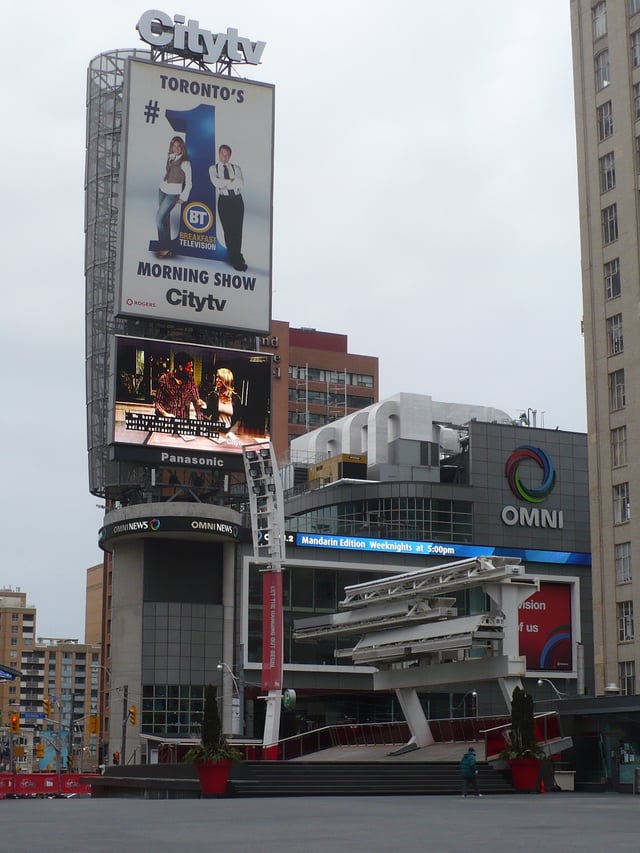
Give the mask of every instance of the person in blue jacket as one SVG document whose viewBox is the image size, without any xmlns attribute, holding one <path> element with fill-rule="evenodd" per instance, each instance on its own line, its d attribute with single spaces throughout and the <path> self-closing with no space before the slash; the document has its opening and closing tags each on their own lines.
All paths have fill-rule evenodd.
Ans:
<svg viewBox="0 0 640 853">
<path fill-rule="evenodd" d="M 462 796 L 466 797 L 469 791 L 470 784 L 472 787 L 473 793 L 478 797 L 482 796 L 479 791 L 477 776 L 476 758 L 475 749 L 471 746 L 461 760 L 460 766 L 462 779 Z"/>
</svg>

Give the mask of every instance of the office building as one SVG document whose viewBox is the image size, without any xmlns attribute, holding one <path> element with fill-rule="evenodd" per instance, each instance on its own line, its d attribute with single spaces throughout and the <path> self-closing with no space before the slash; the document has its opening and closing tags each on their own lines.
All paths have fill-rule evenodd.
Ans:
<svg viewBox="0 0 640 853">
<path fill-rule="evenodd" d="M 78 769 L 94 769 L 97 763 L 99 746 L 96 733 L 90 731 L 89 719 L 98 712 L 98 666 L 100 658 L 100 644 L 80 644 L 77 639 L 36 637 L 36 608 L 28 606 L 26 593 L 17 588 L 0 589 L 0 662 L 22 674 L 14 680 L 0 680 L 0 707 L 4 726 L 17 714 L 19 718 L 19 730 L 12 741 L 15 770 L 56 769 L 56 756 L 59 751 L 63 758 L 63 770 L 72 765 Z M 42 756 L 36 756 L 34 748 L 38 742 L 42 745 Z"/>
<path fill-rule="evenodd" d="M 273 353 L 272 411 L 271 416 L 271 436 L 278 460 L 286 461 L 290 440 L 378 401 L 378 357 L 348 353 L 348 335 L 319 331 L 313 328 L 291 328 L 287 322 L 273 320 L 271 326 L 271 335 L 260 339 L 260 350 Z"/>
<path fill-rule="evenodd" d="M 575 89 L 586 369 L 594 607 L 595 684 L 598 695 L 618 689 L 627 696 L 638 692 L 637 675 L 640 651 L 635 631 L 635 612 L 640 604 L 640 581 L 634 568 L 640 544 L 638 500 L 640 493 L 640 366 L 638 296 L 640 262 L 640 0 L 570 0 Z"/>
</svg>

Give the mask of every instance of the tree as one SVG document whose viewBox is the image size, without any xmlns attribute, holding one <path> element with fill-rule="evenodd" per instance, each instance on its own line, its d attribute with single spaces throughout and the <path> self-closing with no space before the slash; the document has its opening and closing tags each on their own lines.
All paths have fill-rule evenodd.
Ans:
<svg viewBox="0 0 640 853">
<path fill-rule="evenodd" d="M 511 703 L 511 730 L 509 736 L 509 741 L 505 749 L 505 756 L 511 758 L 540 758 L 545 755 L 538 744 L 535 733 L 533 697 L 517 686 L 513 691 Z"/>
<path fill-rule="evenodd" d="M 239 750 L 229 744 L 223 735 L 217 701 L 217 689 L 212 685 L 207 685 L 205 692 L 204 708 L 201 726 L 201 742 L 189 750 L 184 759 L 186 762 L 203 761 L 215 762 L 226 759 L 238 760 L 242 757 Z"/>
</svg>

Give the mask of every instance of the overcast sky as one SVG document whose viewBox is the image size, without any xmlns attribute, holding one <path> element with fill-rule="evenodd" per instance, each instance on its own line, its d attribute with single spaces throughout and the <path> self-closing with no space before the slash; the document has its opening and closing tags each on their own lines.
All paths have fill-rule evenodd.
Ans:
<svg viewBox="0 0 640 853">
<path fill-rule="evenodd" d="M 235 26 L 241 35 L 267 42 L 261 65 L 246 75 L 276 85 L 273 317 L 295 325 L 348 334 L 350 351 L 380 358 L 381 398 L 401 391 L 428 394 L 437 400 L 495 406 L 514 416 L 534 408 L 538 425 L 576 431 L 586 430 L 569 1 L 443 0 L 239 0 L 226 4 L 188 0 L 183 5 L 157 6 L 170 15 L 181 13 L 215 33 Z M 135 26 L 141 13 L 154 6 L 114 0 L 106 5 L 77 0 L 26 2 L 4 5 L 0 63 L 4 135 L 2 232 L 3 303 L 1 348 L 7 380 L 0 413 L 3 486 L 0 586 L 19 586 L 38 609 L 37 635 L 83 638 L 86 567 L 102 561 L 96 538 L 103 514 L 88 491 L 84 375 L 84 189 L 86 68 L 96 54 L 118 48 L 142 47 Z"/>
</svg>

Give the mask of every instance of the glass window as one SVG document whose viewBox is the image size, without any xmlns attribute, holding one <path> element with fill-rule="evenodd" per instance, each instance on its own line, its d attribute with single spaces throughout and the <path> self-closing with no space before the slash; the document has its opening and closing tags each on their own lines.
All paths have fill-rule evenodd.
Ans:
<svg viewBox="0 0 640 853">
<path fill-rule="evenodd" d="M 613 467 L 618 467 L 627 464 L 627 429 L 625 425 L 611 430 L 611 447 L 612 463 Z"/>
<path fill-rule="evenodd" d="M 630 508 L 629 483 L 623 483 L 613 486 L 613 498 L 614 524 L 621 524 L 629 521 L 631 516 L 630 513 Z"/>
<path fill-rule="evenodd" d="M 632 580 L 631 544 L 629 541 L 615 545 L 615 557 L 616 579 L 617 583 L 626 583 Z"/>
<path fill-rule="evenodd" d="M 612 105 L 610 100 L 598 107 L 597 110 L 598 136 L 600 142 L 612 135 L 613 131 L 613 126 Z"/>
<path fill-rule="evenodd" d="M 633 605 L 633 601 L 625 601 L 617 603 L 617 614 L 618 636 L 619 643 L 634 640 L 634 628 Z"/>
<path fill-rule="evenodd" d="M 623 351 L 623 341 L 622 318 L 622 314 L 620 313 L 607 319 L 607 354 L 612 355 L 617 354 Z"/>
<path fill-rule="evenodd" d="M 633 88 L 634 115 L 636 120 L 640 118 L 640 83 L 634 83 Z"/>
<path fill-rule="evenodd" d="M 604 273 L 605 291 L 606 299 L 611 299 L 620 295 L 621 291 L 621 283 L 619 257 L 609 261 L 604 264 Z"/>
<path fill-rule="evenodd" d="M 632 33 L 630 38 L 631 42 L 631 61 L 633 67 L 638 67 L 640 64 L 640 30 L 636 30 L 636 31 Z"/>
<path fill-rule="evenodd" d="M 629 16 L 636 14 L 640 11 L 640 0 L 629 0 Z"/>
<path fill-rule="evenodd" d="M 595 80 L 596 88 L 598 91 L 602 89 L 610 83 L 609 62 L 609 55 L 608 50 L 604 50 L 595 57 Z"/>
<path fill-rule="evenodd" d="M 600 189 L 601 193 L 607 192 L 615 187 L 615 169 L 614 154 L 613 152 L 609 152 L 599 159 L 600 175 Z"/>
<path fill-rule="evenodd" d="M 609 374 L 609 392 L 610 410 L 613 411 L 619 409 L 624 408 L 626 404 L 626 397 L 624 369 L 620 369 Z"/>
<path fill-rule="evenodd" d="M 617 207 L 616 203 L 602 209 L 602 226 L 603 242 L 605 245 L 617 240 L 618 236 Z"/>
<path fill-rule="evenodd" d="M 636 691 L 635 682 L 635 661 L 626 661 L 618 663 L 618 672 L 619 676 L 618 681 L 622 695 L 635 695 Z"/>
<path fill-rule="evenodd" d="M 593 37 L 594 41 L 606 35 L 607 31 L 607 27 L 606 4 L 605 0 L 601 0 L 601 2 L 596 3 L 592 10 Z"/>
</svg>

